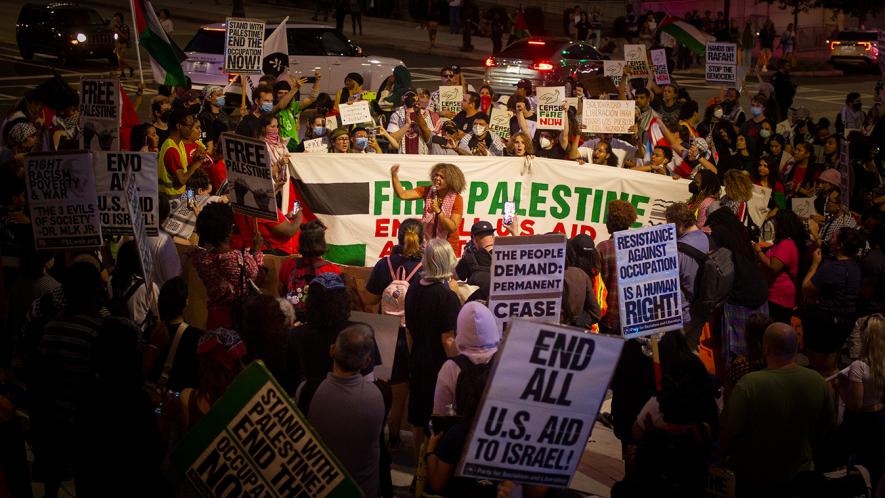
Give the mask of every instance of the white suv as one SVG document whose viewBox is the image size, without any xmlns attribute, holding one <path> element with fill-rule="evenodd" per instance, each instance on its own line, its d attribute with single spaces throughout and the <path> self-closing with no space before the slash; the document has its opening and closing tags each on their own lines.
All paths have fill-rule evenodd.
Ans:
<svg viewBox="0 0 885 498">
<path fill-rule="evenodd" d="M 333 96 L 343 85 L 345 76 L 352 72 L 361 74 L 364 79 L 363 89 L 375 90 L 397 65 L 404 65 L 401 60 L 363 55 L 362 50 L 334 28 L 321 25 L 287 23 L 287 38 L 289 53 L 289 67 L 292 74 L 308 78 L 308 89 L 312 88 L 314 70 L 320 70 L 322 75 L 320 91 L 326 92 Z M 234 77 L 226 73 L 223 68 L 225 35 L 225 24 L 217 23 L 201 27 L 184 49 L 187 58 L 182 64 L 183 70 L 197 88 L 207 85 L 226 86 Z M 267 25 L 265 37 L 275 29 L 277 25 Z"/>
</svg>

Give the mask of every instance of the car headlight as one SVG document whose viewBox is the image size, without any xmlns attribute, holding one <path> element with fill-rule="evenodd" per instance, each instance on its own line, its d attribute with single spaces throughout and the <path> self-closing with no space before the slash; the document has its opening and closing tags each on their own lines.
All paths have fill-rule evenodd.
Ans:
<svg viewBox="0 0 885 498">
<path fill-rule="evenodd" d="M 85 34 L 81 33 L 77 33 L 76 36 L 76 40 L 81 43 L 82 43 L 86 42 L 87 38 Z"/>
</svg>

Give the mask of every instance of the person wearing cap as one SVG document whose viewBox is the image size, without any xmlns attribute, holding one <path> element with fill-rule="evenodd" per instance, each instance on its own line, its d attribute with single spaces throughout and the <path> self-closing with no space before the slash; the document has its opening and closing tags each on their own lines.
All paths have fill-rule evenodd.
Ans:
<svg viewBox="0 0 885 498">
<path fill-rule="evenodd" d="M 455 272 L 459 280 L 465 281 L 470 285 L 478 286 L 479 288 L 476 292 L 476 298 L 488 300 L 490 285 L 490 276 L 492 260 L 492 255 L 495 239 L 495 228 L 489 221 L 477 221 L 471 228 L 471 240 L 465 247 L 462 255 L 455 268 Z"/>
<path fill-rule="evenodd" d="M 738 89 L 731 87 L 726 90 L 722 101 L 722 105 L 724 113 L 724 118 L 736 126 L 741 127 L 746 119 L 746 115 L 739 102 L 740 96 Z"/>
<path fill-rule="evenodd" d="M 228 113 L 224 111 L 225 101 L 224 89 L 219 86 L 209 85 L 203 88 L 203 106 L 201 111 L 198 116 L 202 129 L 206 134 L 205 142 L 208 147 L 210 143 L 216 143 L 219 139 L 220 133 L 234 129 L 233 121 Z"/>
<path fill-rule="evenodd" d="M 279 120 L 280 136 L 289 151 L 295 152 L 300 142 L 299 133 L 299 125 L 301 110 L 315 102 L 319 94 L 321 74 L 317 69 L 314 73 L 315 80 L 310 96 L 301 99 L 300 88 L 307 82 L 306 78 L 293 79 L 288 73 L 281 74 L 279 80 L 273 85 L 275 102 L 274 110 Z"/>
<path fill-rule="evenodd" d="M 446 143 L 437 143 L 432 140 L 430 153 L 433 155 L 459 155 L 457 151 L 460 133 L 455 124 L 450 120 L 445 120 L 440 127 L 439 133 L 433 136 L 443 138 Z"/>
<path fill-rule="evenodd" d="M 330 144 L 329 153 L 350 153 L 350 138 L 347 127 L 341 126 L 332 131 L 329 138 Z"/>
<path fill-rule="evenodd" d="M 599 332 L 598 323 L 607 309 L 607 292 L 600 273 L 600 258 L 592 238 L 586 234 L 579 234 L 566 242 L 566 268 L 564 273 L 561 323 L 593 330 Z"/>
<path fill-rule="evenodd" d="M 810 113 L 806 107 L 791 107 L 788 111 L 788 117 L 784 120 L 778 123 L 775 128 L 775 132 L 784 138 L 786 144 L 791 149 L 794 142 L 794 136 L 799 129 L 804 127 L 804 123 L 810 119 Z M 810 135 L 802 140 L 810 141 L 813 138 Z"/>
<path fill-rule="evenodd" d="M 841 202 L 841 193 L 840 189 L 836 188 L 821 196 L 824 204 L 822 211 L 825 213 L 825 218 L 818 231 L 815 224 L 810 225 L 811 236 L 813 240 L 825 243 L 829 243 L 833 237 L 841 228 L 845 227 L 853 229 L 857 228 L 857 224 L 850 212 Z"/>
<path fill-rule="evenodd" d="M 364 79 L 362 75 L 355 72 L 351 72 L 346 75 L 344 81 L 344 87 L 338 90 L 335 99 L 334 109 L 337 111 L 340 104 L 352 103 L 355 101 L 360 99 L 363 91 L 362 86 L 364 83 Z"/>
<path fill-rule="evenodd" d="M 534 95 L 532 80 L 524 79 L 520 79 L 514 86 L 516 87 L 516 91 L 515 95 L 521 96 L 527 99 L 530 110 L 534 112 L 537 108 L 537 99 L 535 93 Z"/>
<path fill-rule="evenodd" d="M 401 105 L 392 113 L 386 130 L 393 139 L 392 145 L 396 145 L 400 154 L 428 154 L 432 131 L 434 127 L 433 117 L 437 113 L 421 106 L 417 93 L 412 88 L 408 88 L 403 91 L 401 99 Z"/>
<path fill-rule="evenodd" d="M 188 179 L 197 170 L 205 157 L 205 149 L 199 148 L 191 155 L 187 153 L 186 142 L 192 135 L 194 127 L 197 121 L 195 116 L 185 109 L 174 109 L 171 114 L 169 120 L 170 133 L 168 138 L 164 141 L 159 152 L 157 173 L 158 172 L 159 191 L 173 198 L 185 193 L 185 187 Z"/>
<path fill-rule="evenodd" d="M 464 134 L 459 143 L 456 152 L 460 155 L 487 156 L 503 156 L 505 146 L 498 135 L 489 131 L 488 125 L 489 119 L 487 114 L 480 112 L 473 115 L 473 124 L 470 132 Z"/>
</svg>

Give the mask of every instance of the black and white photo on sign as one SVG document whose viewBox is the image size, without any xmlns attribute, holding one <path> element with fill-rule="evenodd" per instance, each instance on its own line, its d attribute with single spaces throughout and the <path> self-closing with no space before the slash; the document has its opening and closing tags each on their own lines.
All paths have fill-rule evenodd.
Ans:
<svg viewBox="0 0 885 498">
<path fill-rule="evenodd" d="M 563 130 L 566 117 L 566 112 L 563 108 L 563 104 L 566 96 L 565 91 L 565 87 L 561 86 L 555 87 L 538 87 L 536 92 L 537 94 L 537 121 L 538 129 L 542 129 Z"/>
<path fill-rule="evenodd" d="M 83 77 L 81 81 L 80 104 L 79 106 L 82 148 L 87 150 L 98 151 L 109 151 L 120 150 L 121 104 L 121 95 L 119 89 L 119 80 L 112 78 L 97 79 Z"/>
<path fill-rule="evenodd" d="M 646 54 L 646 48 L 644 44 L 624 44 L 624 52 L 625 62 L 628 69 L 628 77 L 633 78 L 644 78 L 648 76 L 649 72 L 648 60 Z"/>
<path fill-rule="evenodd" d="M 660 85 L 667 85 L 671 84 L 667 62 L 666 53 L 665 49 L 655 49 L 650 51 L 655 79 L 655 84 Z"/>
<path fill-rule="evenodd" d="M 268 147 L 264 141 L 247 138 L 229 133 L 224 133 L 222 137 L 223 154 L 228 173 L 228 181 L 232 187 L 229 194 L 232 208 L 238 212 L 251 216 L 274 220 L 278 219 L 273 177 Z"/>
<path fill-rule="evenodd" d="M 615 86 L 619 85 L 624 72 L 624 68 L 627 62 L 623 60 L 603 60 L 603 66 L 604 76 L 611 78 Z"/>
</svg>

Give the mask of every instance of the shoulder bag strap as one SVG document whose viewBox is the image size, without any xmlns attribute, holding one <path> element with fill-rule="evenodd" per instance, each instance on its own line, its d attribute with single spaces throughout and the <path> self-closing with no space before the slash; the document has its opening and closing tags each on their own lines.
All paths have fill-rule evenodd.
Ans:
<svg viewBox="0 0 885 498">
<path fill-rule="evenodd" d="M 184 320 L 178 327 L 174 337 L 161 374 L 158 383 L 161 387 L 164 387 L 168 381 L 178 348 L 184 332 L 187 329 L 188 325 Z"/>
<path fill-rule="evenodd" d="M 392 265 L 390 256 L 389 256 L 385 258 L 389 271 L 392 280 L 397 280 L 397 275 Z"/>
<path fill-rule="evenodd" d="M 411 279 L 421 268 L 423 263 L 419 262 L 416 266 L 408 275 L 405 279 L 407 281 L 411 280 Z"/>
</svg>

